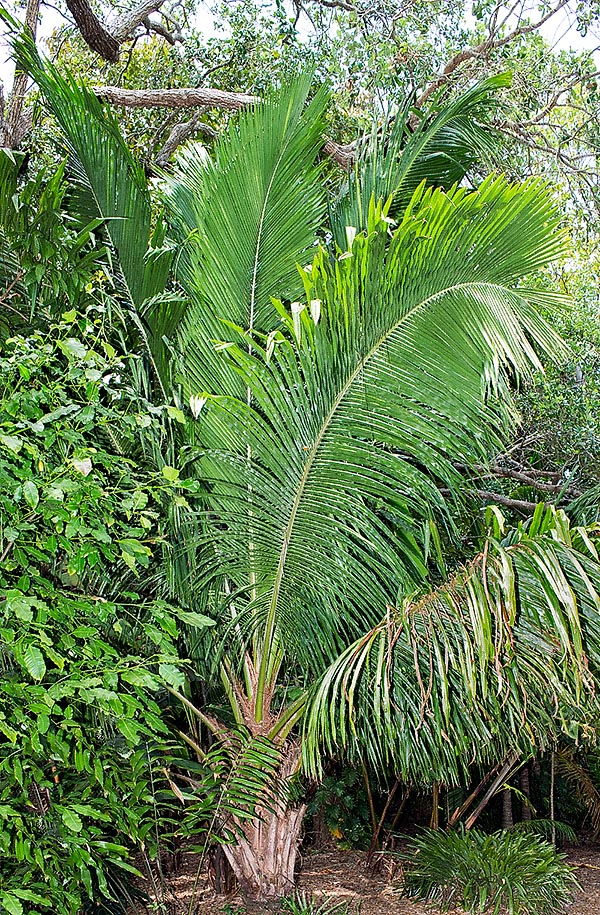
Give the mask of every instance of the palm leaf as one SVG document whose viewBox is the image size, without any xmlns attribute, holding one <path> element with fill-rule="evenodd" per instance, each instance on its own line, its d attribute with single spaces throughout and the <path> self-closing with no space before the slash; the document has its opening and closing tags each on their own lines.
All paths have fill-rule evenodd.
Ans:
<svg viewBox="0 0 600 915">
<path fill-rule="evenodd" d="M 15 208 L 13 197 L 17 190 L 19 169 L 25 157 L 23 153 L 0 147 L 0 226 L 6 228 L 10 226 L 14 220 Z"/>
<path fill-rule="evenodd" d="M 372 209 L 368 234 L 357 237 L 351 250 L 334 260 L 321 251 L 305 279 L 307 305 L 278 310 L 289 332 L 267 336 L 263 355 L 230 345 L 227 353 L 252 397 L 252 407 L 242 398 L 212 397 L 198 431 L 207 448 L 198 471 L 210 483 L 209 508 L 218 522 L 210 530 L 202 584 L 226 577 L 234 591 L 250 584 L 248 615 L 263 634 L 255 636 L 260 661 L 256 697 L 258 721 L 267 682 L 274 677 L 283 645 L 315 673 L 391 603 L 424 581 L 426 574 L 420 542 L 424 524 L 434 515 L 449 523 L 440 485 L 456 492 L 462 483 L 452 465 L 485 459 L 491 442 L 498 446 L 497 425 L 510 422 L 510 415 L 486 404 L 486 392 L 503 395 L 503 366 L 518 373 L 538 363 L 529 336 L 548 351 L 560 345 L 551 329 L 534 313 L 530 291 L 514 286 L 520 278 L 564 251 L 564 235 L 558 230 L 551 197 L 537 181 L 514 187 L 500 179 L 486 182 L 479 192 L 418 190 L 390 242 L 381 210 Z"/>
<path fill-rule="evenodd" d="M 331 666 L 316 691 L 307 721 L 307 757 L 310 767 L 317 769 L 322 748 L 361 748 L 379 762 L 392 759 L 396 771 L 408 780 L 458 782 L 473 762 L 488 764 L 516 748 L 526 755 L 553 742 L 558 735 L 592 723 L 598 714 L 597 686 L 600 667 L 600 566 L 588 536 L 570 528 L 565 514 L 540 505 L 543 525 L 531 531 L 520 528 L 510 534 L 502 544 L 490 536 L 483 552 L 438 590 L 407 600 Z"/>
<path fill-rule="evenodd" d="M 586 811 L 593 833 L 593 838 L 596 839 L 600 833 L 600 791 L 597 782 L 589 768 L 577 760 L 574 751 L 565 747 L 561 747 L 556 754 L 557 770 L 571 787 L 574 791 L 577 798 Z"/>
<path fill-rule="evenodd" d="M 295 262 L 310 259 L 317 231 L 324 217 L 325 203 L 315 159 L 322 142 L 323 114 L 328 95 L 321 89 L 307 107 L 306 102 L 313 76 L 309 71 L 252 110 L 241 114 L 236 124 L 216 144 L 212 159 L 197 145 L 182 155 L 176 173 L 166 181 L 166 194 L 179 230 L 182 248 L 179 275 L 191 299 L 180 332 L 180 346 L 186 355 L 186 381 L 191 394 L 229 390 L 223 376 L 228 367 L 214 352 L 214 341 L 233 337 L 224 320 L 247 330 L 270 331 L 278 322 L 269 300 L 274 293 L 296 299 L 302 288 Z"/>
<path fill-rule="evenodd" d="M 395 115 L 391 124 L 386 123 L 381 131 L 376 127 L 361 143 L 356 164 L 346 187 L 332 207 L 332 225 L 334 236 L 339 246 L 345 246 L 346 225 L 365 230 L 370 200 L 393 200 L 393 216 L 404 208 L 421 182 L 448 189 L 454 184 L 461 182 L 471 169 L 490 160 L 498 142 L 489 123 L 489 111 L 498 106 L 498 91 L 511 84 L 510 74 L 504 73 L 487 79 L 477 84 L 437 112 L 429 113 L 416 112 L 409 101 Z"/>
<path fill-rule="evenodd" d="M 63 132 L 70 155 L 70 171 L 73 184 L 71 208 L 85 225 L 97 218 L 102 218 L 115 256 L 113 266 L 117 268 L 125 296 L 131 305 L 130 314 L 142 337 L 154 362 L 158 376 L 166 389 L 168 356 L 164 348 L 163 337 L 174 332 L 182 306 L 177 299 L 163 300 L 161 309 L 146 310 L 144 304 L 165 292 L 173 253 L 165 243 L 165 228 L 160 218 L 153 230 L 152 207 L 146 178 L 143 169 L 130 152 L 121 133 L 116 115 L 105 110 L 93 92 L 69 74 L 64 75 L 48 60 L 42 61 L 29 38 L 16 38 L 13 44 L 19 63 L 30 72 L 42 91 Z"/>
</svg>

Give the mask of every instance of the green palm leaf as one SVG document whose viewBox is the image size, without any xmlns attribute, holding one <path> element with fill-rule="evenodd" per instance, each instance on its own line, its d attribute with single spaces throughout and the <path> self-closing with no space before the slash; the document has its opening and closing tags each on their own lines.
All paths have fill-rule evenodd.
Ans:
<svg viewBox="0 0 600 915">
<path fill-rule="evenodd" d="M 564 513 L 542 506 L 529 530 L 514 530 L 502 543 L 490 536 L 483 552 L 438 590 L 406 601 L 345 652 L 329 669 L 315 693 L 306 724 L 307 759 L 311 768 L 318 769 L 322 747 L 356 749 L 358 745 L 378 762 L 390 760 L 404 779 L 428 783 L 437 779 L 457 783 L 474 761 L 488 764 L 517 747 L 525 756 L 565 734 L 596 721 L 598 712 L 596 686 L 600 672 L 600 567 L 595 546 L 583 529 L 570 529 Z"/>
<path fill-rule="evenodd" d="M 550 507 L 542 517 L 542 527 L 515 531 L 501 544 L 491 537 L 482 553 L 438 590 L 407 601 L 340 657 L 328 670 L 315 695 L 307 721 L 307 756 L 310 766 L 317 769 L 322 748 L 363 747 L 378 762 L 391 760 L 404 779 L 430 783 L 433 779 L 458 782 L 472 762 L 490 763 L 516 747 L 527 755 L 563 734 L 594 721 L 599 709 L 594 687 L 600 671 L 600 568 L 595 547 L 583 529 L 570 530 L 566 516 Z"/>
<path fill-rule="evenodd" d="M 226 364 L 214 351 L 214 340 L 232 339 L 225 320 L 245 330 L 270 331 L 278 321 L 269 301 L 274 294 L 295 298 L 302 288 L 295 262 L 309 259 L 325 210 L 324 195 L 315 158 L 322 143 L 323 113 L 328 96 L 321 89 L 307 107 L 306 102 L 313 76 L 309 71 L 249 112 L 242 113 L 235 126 L 218 141 L 210 159 L 202 147 L 193 147 L 184 154 L 174 175 L 166 181 L 166 193 L 180 233 L 182 249 L 179 274 L 191 299 L 180 332 L 180 345 L 186 356 L 186 373 L 189 393 L 230 390 Z"/>
<path fill-rule="evenodd" d="M 151 200 L 144 170 L 131 154 L 121 133 L 116 115 L 105 110 L 93 92 L 68 74 L 64 75 L 50 62 L 40 58 L 32 42 L 27 38 L 12 40 L 19 63 L 30 72 L 42 91 L 65 137 L 70 156 L 70 175 L 73 182 L 72 209 L 85 225 L 97 218 L 102 218 L 112 248 L 123 291 L 131 306 L 130 313 L 152 357 L 165 394 L 168 371 L 168 356 L 164 348 L 163 337 L 173 335 L 180 316 L 181 303 L 175 298 L 161 298 L 161 308 L 148 308 L 147 304 L 163 294 L 167 283 L 173 253 L 165 243 L 165 228 L 160 218 L 153 229 Z"/>
<path fill-rule="evenodd" d="M 210 484 L 209 505 L 218 522 L 209 532 L 210 546 L 204 569 L 203 583 L 223 577 L 240 589 L 250 581 L 248 615 L 252 620 L 259 660 L 255 711 L 259 721 L 266 684 L 275 676 L 284 645 L 309 671 L 318 671 L 390 603 L 424 581 L 426 574 L 420 543 L 424 526 L 433 515 L 450 524 L 440 486 L 456 493 L 461 483 L 452 463 L 484 460 L 491 442 L 498 446 L 497 426 L 510 423 L 510 411 L 485 402 L 493 394 L 503 401 L 505 369 L 519 373 L 538 363 L 530 339 L 548 351 L 560 345 L 553 331 L 538 317 L 531 303 L 536 294 L 516 286 L 517 280 L 562 253 L 566 244 L 549 194 L 537 181 L 514 187 L 501 179 L 487 181 L 479 192 L 418 190 L 390 241 L 382 210 L 372 207 L 368 234 L 357 236 L 351 250 L 333 260 L 322 250 L 304 279 L 307 305 L 278 310 L 289 332 L 267 335 L 263 355 L 230 345 L 228 355 L 252 396 L 252 407 L 242 398 L 212 397 L 198 431 L 207 447 L 199 472 Z"/>
<path fill-rule="evenodd" d="M 437 112 L 416 112 L 409 101 L 394 117 L 389 131 L 387 123 L 380 132 L 376 127 L 361 145 L 358 158 L 347 186 L 332 208 L 332 226 L 337 245 L 345 246 L 345 226 L 353 226 L 359 230 L 366 228 L 370 199 L 387 201 L 392 196 L 394 214 L 404 208 L 421 182 L 448 189 L 454 184 L 461 182 L 472 168 L 490 160 L 499 140 L 488 122 L 490 110 L 498 108 L 498 90 L 510 85 L 511 77 L 507 72 L 484 80 L 462 94 Z"/>
</svg>

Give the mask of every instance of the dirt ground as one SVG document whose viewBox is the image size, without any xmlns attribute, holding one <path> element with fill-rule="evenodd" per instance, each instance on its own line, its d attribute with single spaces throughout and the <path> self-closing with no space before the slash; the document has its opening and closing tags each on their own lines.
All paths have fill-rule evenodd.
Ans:
<svg viewBox="0 0 600 915">
<path fill-rule="evenodd" d="M 309 853 L 302 859 L 298 885 L 299 891 L 323 900 L 345 904 L 350 912 L 362 915 L 435 915 L 438 909 L 403 899 L 397 885 L 398 874 L 381 868 L 378 874 L 366 866 L 365 853 L 335 850 Z M 245 915 L 242 900 L 236 896 L 218 896 L 209 888 L 206 874 L 197 872 L 198 858 L 190 858 L 180 873 L 170 879 L 166 899 L 169 915 Z M 576 868 L 579 882 L 582 888 L 571 905 L 565 911 L 566 915 L 600 915 L 600 846 L 575 849 L 568 852 L 569 862 Z"/>
</svg>

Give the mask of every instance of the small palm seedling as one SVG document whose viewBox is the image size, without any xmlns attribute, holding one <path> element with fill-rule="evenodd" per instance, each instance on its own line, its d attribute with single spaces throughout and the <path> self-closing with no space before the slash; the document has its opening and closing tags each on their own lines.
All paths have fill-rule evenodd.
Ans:
<svg viewBox="0 0 600 915">
<path fill-rule="evenodd" d="M 460 905 L 465 912 L 495 915 L 505 911 L 509 915 L 555 915 L 569 902 L 578 885 L 573 871 L 567 864 L 564 856 L 556 851 L 552 845 L 533 833 L 502 831 L 489 835 L 477 830 L 448 832 L 427 830 L 410 842 L 409 851 L 403 857 L 406 863 L 404 882 L 404 895 L 438 904 L 444 911 Z"/>
<path fill-rule="evenodd" d="M 336 902 L 330 899 L 321 900 L 314 897 L 303 892 L 296 892 L 292 895 L 284 898 L 281 903 L 280 912 L 284 915 L 350 915 L 350 910 L 347 903 L 341 902 Z"/>
</svg>

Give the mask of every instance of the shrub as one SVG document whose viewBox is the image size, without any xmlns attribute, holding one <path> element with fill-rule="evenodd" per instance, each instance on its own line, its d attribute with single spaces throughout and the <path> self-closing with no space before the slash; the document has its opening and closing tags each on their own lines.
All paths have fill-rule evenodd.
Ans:
<svg viewBox="0 0 600 915">
<path fill-rule="evenodd" d="M 551 844 L 533 833 L 502 831 L 489 835 L 479 831 L 439 831 L 427 830 L 409 844 L 410 854 L 402 855 L 407 865 L 404 881 L 404 895 L 436 903 L 445 910 L 460 905 L 467 913 L 490 913 L 494 915 L 504 911 L 511 915 L 554 915 L 569 901 L 577 884 L 573 871 L 565 862 L 565 857 L 557 852 Z"/>
<path fill-rule="evenodd" d="M 161 773 L 165 762 L 151 749 L 168 735 L 157 700 L 162 684 L 178 685 L 177 624 L 170 610 L 149 591 L 143 592 L 153 556 L 149 545 L 161 544 L 159 495 L 173 491 L 159 475 L 140 470 L 111 444 L 124 440 L 136 423 L 129 424 L 123 388 L 115 380 L 127 371 L 110 347 L 97 347 L 98 328 L 88 320 L 66 315 L 64 323 L 45 334 L 11 338 L 0 351 L 0 761 L 0 912 L 21 915 L 23 911 L 78 915 L 86 902 L 113 899 L 130 880 L 132 848 L 156 852 L 157 791 L 167 792 Z"/>
</svg>

